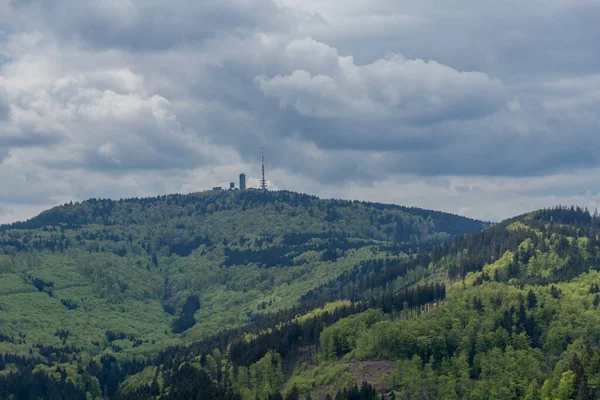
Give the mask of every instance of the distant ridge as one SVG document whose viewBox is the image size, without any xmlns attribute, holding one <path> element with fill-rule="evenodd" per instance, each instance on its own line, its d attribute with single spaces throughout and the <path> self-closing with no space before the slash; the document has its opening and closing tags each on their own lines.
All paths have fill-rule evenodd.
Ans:
<svg viewBox="0 0 600 400">
<path fill-rule="evenodd" d="M 287 191 L 261 191 L 257 189 L 250 189 L 241 192 L 237 191 L 197 192 L 186 194 L 177 193 L 137 198 L 135 197 L 116 200 L 105 198 L 93 198 L 79 202 L 70 202 L 48 209 L 29 219 L 0 225 L 0 230 L 15 229 L 38 229 L 48 225 L 65 224 L 72 226 L 83 225 L 96 222 L 90 218 L 108 216 L 117 207 L 132 204 L 143 204 L 147 207 L 158 206 L 172 202 L 181 203 L 192 201 L 204 204 L 224 198 L 229 198 L 241 205 L 247 198 L 260 199 L 262 204 L 266 204 L 270 200 L 277 200 L 294 198 L 296 202 L 316 201 L 327 202 L 342 207 L 354 204 L 359 204 L 379 210 L 400 210 L 424 217 L 433 216 L 440 218 L 456 218 L 483 224 L 483 226 L 487 226 L 491 223 L 476 220 L 455 214 L 434 210 L 392 204 L 357 200 L 334 199 L 322 199 L 314 195 Z M 87 213 L 92 210 L 92 215 Z M 142 221 L 136 220 L 137 224 Z"/>
</svg>

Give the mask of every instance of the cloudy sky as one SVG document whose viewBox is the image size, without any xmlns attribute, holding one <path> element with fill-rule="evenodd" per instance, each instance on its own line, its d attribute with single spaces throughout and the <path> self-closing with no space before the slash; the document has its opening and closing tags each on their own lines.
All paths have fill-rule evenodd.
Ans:
<svg viewBox="0 0 600 400">
<path fill-rule="evenodd" d="M 247 172 L 250 185 L 258 185 L 261 146 L 265 147 L 270 186 L 331 197 L 380 201 L 438 209 L 493 221 L 553 204 L 579 204 L 594 209 L 600 202 L 600 3 L 596 0 L 221 0 L 0 0 L 0 223 L 22 219 L 59 203 L 96 197 L 116 198 L 196 191 L 236 180 L 239 172 Z"/>
</svg>

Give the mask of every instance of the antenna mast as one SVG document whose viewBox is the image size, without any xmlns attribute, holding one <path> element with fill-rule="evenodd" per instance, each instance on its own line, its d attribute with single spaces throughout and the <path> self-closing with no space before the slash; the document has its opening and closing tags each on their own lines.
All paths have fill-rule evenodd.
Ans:
<svg viewBox="0 0 600 400">
<path fill-rule="evenodd" d="M 267 182 L 265 178 L 265 172 L 264 153 L 264 147 L 261 147 L 262 157 L 262 178 L 260 182 L 260 189 L 264 191 L 268 190 L 267 189 Z"/>
</svg>

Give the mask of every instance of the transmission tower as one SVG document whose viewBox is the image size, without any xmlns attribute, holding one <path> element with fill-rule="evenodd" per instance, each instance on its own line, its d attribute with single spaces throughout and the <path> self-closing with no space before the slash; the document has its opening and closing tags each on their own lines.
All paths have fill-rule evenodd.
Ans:
<svg viewBox="0 0 600 400">
<path fill-rule="evenodd" d="M 267 189 L 267 182 L 265 178 L 265 171 L 264 152 L 264 147 L 261 148 L 262 156 L 262 178 L 260 182 L 260 189 L 264 191 L 268 190 Z"/>
</svg>

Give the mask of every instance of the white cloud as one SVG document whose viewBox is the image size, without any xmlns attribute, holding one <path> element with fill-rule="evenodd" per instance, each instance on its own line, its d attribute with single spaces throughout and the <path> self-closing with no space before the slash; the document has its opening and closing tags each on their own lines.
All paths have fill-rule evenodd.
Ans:
<svg viewBox="0 0 600 400">
<path fill-rule="evenodd" d="M 503 104 L 504 88 L 501 82 L 481 72 L 461 72 L 433 61 L 408 60 L 398 55 L 391 55 L 367 65 L 356 65 L 351 57 L 339 57 L 336 50 L 309 39 L 293 42 L 287 47 L 292 58 L 298 55 L 300 59 L 311 60 L 310 71 L 299 69 L 288 75 L 271 77 L 260 77 L 258 81 L 261 89 L 266 95 L 278 98 L 282 107 L 292 106 L 303 115 L 330 118 L 379 118 L 398 119 L 404 122 L 433 123 L 449 119 L 466 119 L 475 118 L 494 111 Z"/>
</svg>

